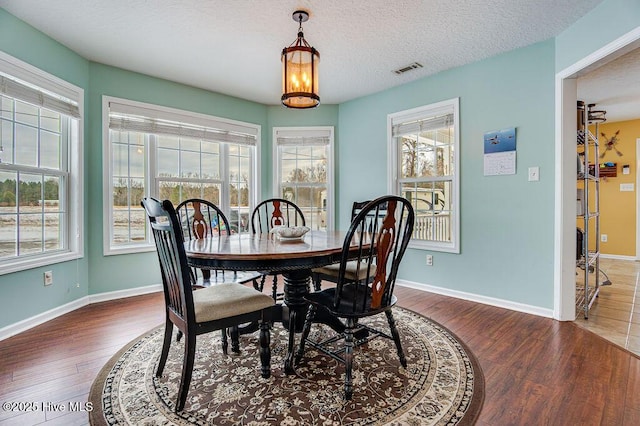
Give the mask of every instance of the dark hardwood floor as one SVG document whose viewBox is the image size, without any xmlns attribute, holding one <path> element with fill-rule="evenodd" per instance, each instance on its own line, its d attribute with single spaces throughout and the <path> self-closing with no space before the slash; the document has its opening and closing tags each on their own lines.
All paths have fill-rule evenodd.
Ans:
<svg viewBox="0 0 640 426">
<path fill-rule="evenodd" d="M 398 287 L 396 293 L 402 306 L 432 318 L 448 328 L 464 341 L 479 360 L 485 376 L 486 395 L 478 425 L 640 425 L 640 358 L 600 337 L 569 322 L 561 322 L 410 289 Z M 39 409 L 28 413 L 0 410 L 0 424 L 15 425 L 34 425 L 42 423 L 49 425 L 81 425 L 89 423 L 86 412 L 70 411 L 70 402 L 86 402 L 93 379 L 106 361 L 127 342 L 163 322 L 163 302 L 161 293 L 90 305 L 0 342 L 0 402 L 36 403 Z M 42 403 L 49 404 L 50 411 L 42 411 Z M 52 411 L 57 407 L 64 407 L 64 411 Z"/>
</svg>

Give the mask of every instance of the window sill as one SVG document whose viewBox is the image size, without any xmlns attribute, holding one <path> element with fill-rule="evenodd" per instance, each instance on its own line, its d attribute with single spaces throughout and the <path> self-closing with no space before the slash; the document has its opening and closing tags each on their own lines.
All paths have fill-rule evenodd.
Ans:
<svg viewBox="0 0 640 426">
<path fill-rule="evenodd" d="M 411 240 L 409 243 L 408 248 L 422 250 L 423 250 L 452 253 L 459 254 L 460 252 L 459 248 L 454 245 L 454 243 L 442 243 L 426 241 Z"/>
<path fill-rule="evenodd" d="M 0 275 L 8 274 L 27 270 L 59 263 L 75 260 L 83 257 L 82 253 L 74 252 L 64 252 L 55 254 L 35 257 L 26 257 L 6 262 L 0 262 Z"/>
<path fill-rule="evenodd" d="M 155 245 L 148 245 L 144 245 L 128 246 L 115 247 L 105 248 L 104 252 L 104 256 L 110 256 L 128 254 L 142 253 L 155 251 L 156 249 Z"/>
</svg>

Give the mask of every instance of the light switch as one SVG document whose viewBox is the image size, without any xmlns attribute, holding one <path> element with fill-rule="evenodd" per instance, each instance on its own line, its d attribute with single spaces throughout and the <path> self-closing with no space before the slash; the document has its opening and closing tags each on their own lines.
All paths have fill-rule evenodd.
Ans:
<svg viewBox="0 0 640 426">
<path fill-rule="evenodd" d="M 529 167 L 528 172 L 528 181 L 539 181 L 539 167 L 537 166 L 533 167 Z"/>
<path fill-rule="evenodd" d="M 625 184 L 620 184 L 620 191 L 623 192 L 630 192 L 634 191 L 634 184 L 632 183 L 623 183 Z"/>
</svg>

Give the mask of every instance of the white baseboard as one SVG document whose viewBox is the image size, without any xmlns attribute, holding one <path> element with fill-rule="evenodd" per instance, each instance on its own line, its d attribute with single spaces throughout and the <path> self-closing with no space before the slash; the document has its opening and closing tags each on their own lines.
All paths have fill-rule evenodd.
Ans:
<svg viewBox="0 0 640 426">
<path fill-rule="evenodd" d="M 623 260 L 630 261 L 635 261 L 637 260 L 635 256 L 617 255 L 600 253 L 600 258 L 607 259 Z"/>
<path fill-rule="evenodd" d="M 397 280 L 397 284 L 403 286 L 428 292 L 470 301 L 478 303 L 502 308 L 548 318 L 553 318 L 553 309 L 547 309 L 506 300 L 489 297 L 435 286 L 404 280 Z"/>
<path fill-rule="evenodd" d="M 154 285 L 124 290 L 94 294 L 88 296 L 89 300 L 88 304 L 96 303 L 113 300 L 140 295 L 162 291 L 162 284 L 158 284 Z"/>
<path fill-rule="evenodd" d="M 63 315 L 90 304 L 129 297 L 161 291 L 162 291 L 162 284 L 154 285 L 125 290 L 102 293 L 86 296 L 26 319 L 0 329 L 0 341 L 15 335 Z"/>
</svg>

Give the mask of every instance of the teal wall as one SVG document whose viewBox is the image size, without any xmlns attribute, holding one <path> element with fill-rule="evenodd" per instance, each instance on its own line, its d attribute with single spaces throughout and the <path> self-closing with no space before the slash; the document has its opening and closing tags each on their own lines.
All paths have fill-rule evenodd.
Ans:
<svg viewBox="0 0 640 426">
<path fill-rule="evenodd" d="M 353 159 L 340 163 L 339 206 L 348 206 L 354 201 L 387 193 L 387 114 L 456 97 L 460 97 L 460 117 L 461 237 L 461 254 L 434 253 L 434 266 L 425 266 L 426 250 L 407 250 L 399 278 L 455 290 L 513 301 L 551 309 L 553 305 L 554 112 L 554 42 L 547 41 L 463 67 L 457 68 L 396 88 L 340 105 L 339 157 Z M 483 176 L 483 136 L 484 132 L 516 126 L 517 132 L 517 174 L 508 176 Z M 540 182 L 527 182 L 529 166 L 540 166 Z M 346 214 L 339 214 L 344 227 Z"/>
<path fill-rule="evenodd" d="M 0 328 L 71 302 L 88 294 L 88 262 L 86 258 L 0 276 Z M 70 50 L 0 9 L 0 50 L 77 86 L 85 89 L 85 116 L 87 111 L 86 104 L 87 90 L 89 79 L 89 62 Z M 43 274 L 45 270 L 53 270 L 54 284 L 46 288 L 43 284 Z M 84 237 L 85 253 L 89 236 L 86 232 Z M 87 189 L 85 185 L 85 200 L 87 200 Z M 85 210 L 85 224 L 87 215 Z M 80 288 L 75 287 L 80 283 Z"/>
<path fill-rule="evenodd" d="M 556 38 L 556 71 L 562 70 L 627 33 L 639 27 L 640 23 L 640 0 L 605 0 L 590 12 L 575 23 Z"/>
<path fill-rule="evenodd" d="M 455 97 L 460 97 L 461 139 L 460 157 L 461 189 L 461 254 L 434 253 L 434 266 L 424 266 L 425 250 L 409 250 L 403 263 L 401 278 L 412 281 L 548 309 L 553 308 L 554 142 L 554 81 L 555 73 L 635 28 L 640 20 L 640 4 L 635 0 L 605 0 L 602 4 L 556 38 L 339 105 L 323 105 L 311 111 L 291 111 L 278 106 L 267 106 L 90 62 L 0 9 L 0 50 L 85 89 L 85 257 L 79 260 L 0 276 L 0 328 L 60 306 L 88 295 L 160 283 L 154 253 L 103 257 L 103 241 L 101 97 L 106 95 L 153 103 L 262 125 L 262 196 L 271 196 L 272 181 L 270 172 L 272 127 L 280 126 L 336 126 L 336 203 L 344 208 L 336 210 L 337 226 L 345 228 L 351 201 L 387 193 L 387 172 L 386 119 L 388 114 Z M 517 127 L 517 175 L 483 177 L 483 132 L 510 126 Z M 540 166 L 540 182 L 527 182 L 527 168 Z M 42 287 L 42 272 L 51 269 L 54 273 L 54 286 Z"/>
</svg>

